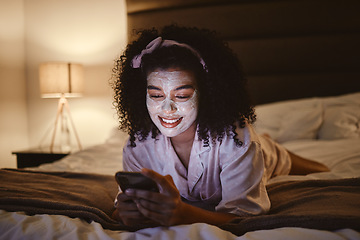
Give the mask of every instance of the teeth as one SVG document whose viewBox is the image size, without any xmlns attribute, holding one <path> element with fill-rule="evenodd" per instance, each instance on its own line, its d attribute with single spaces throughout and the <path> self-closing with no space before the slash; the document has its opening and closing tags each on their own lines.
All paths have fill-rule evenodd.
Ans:
<svg viewBox="0 0 360 240">
<path fill-rule="evenodd" d="M 165 123 L 169 123 L 169 124 L 177 122 L 179 119 L 171 120 L 162 118 L 162 119 Z"/>
</svg>

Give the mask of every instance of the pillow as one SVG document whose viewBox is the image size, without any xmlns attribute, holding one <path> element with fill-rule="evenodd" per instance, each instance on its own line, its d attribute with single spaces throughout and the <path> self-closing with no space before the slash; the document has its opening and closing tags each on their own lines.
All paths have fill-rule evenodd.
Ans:
<svg viewBox="0 0 360 240">
<path fill-rule="evenodd" d="M 326 109 L 324 115 L 324 121 L 318 133 L 318 138 L 321 139 L 328 140 L 350 138 L 360 138 L 360 105 L 353 105 L 351 106 L 333 106 Z"/>
<path fill-rule="evenodd" d="M 302 108 L 290 110 L 282 114 L 281 125 L 278 135 L 275 140 L 279 142 L 283 142 L 292 140 L 303 139 L 316 139 L 318 131 L 322 123 L 322 106 L 319 102 L 318 104 L 312 107 Z"/>
<path fill-rule="evenodd" d="M 329 97 L 297 99 L 260 105 L 256 107 L 257 120 L 254 125 L 257 132 L 261 134 L 265 133 L 269 134 L 272 138 L 280 142 L 298 139 L 313 139 L 317 137 L 321 139 L 333 139 L 355 137 L 359 137 L 359 122 L 357 117 L 360 113 L 360 92 L 355 93 Z M 345 106 L 352 106 L 352 108 L 347 110 L 338 110 Z M 324 117 L 326 122 L 322 123 Z M 325 113 L 323 109 L 328 109 Z"/>
<path fill-rule="evenodd" d="M 342 105 L 340 106 L 349 105 L 360 105 L 360 92 L 356 92 L 358 93 L 347 94 L 333 97 L 329 97 L 323 98 L 324 105 L 326 109 L 326 107 L 337 106 Z"/>
<path fill-rule="evenodd" d="M 316 138 L 318 128 L 320 127 L 322 120 L 322 102 L 316 98 L 306 99 L 292 100 L 268 104 L 260 105 L 256 107 L 257 120 L 255 123 L 255 128 L 258 133 L 267 133 L 275 140 L 281 142 L 298 139 L 312 139 Z"/>
</svg>

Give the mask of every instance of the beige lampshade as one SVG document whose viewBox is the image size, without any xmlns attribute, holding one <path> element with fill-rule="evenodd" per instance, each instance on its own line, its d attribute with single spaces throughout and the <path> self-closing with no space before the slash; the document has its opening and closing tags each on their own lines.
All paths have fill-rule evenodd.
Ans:
<svg viewBox="0 0 360 240">
<path fill-rule="evenodd" d="M 40 64 L 39 69 L 40 90 L 42 97 L 47 98 L 54 98 L 61 97 L 62 93 L 67 97 L 76 97 L 81 96 L 83 89 L 84 76 L 83 71 L 83 66 L 80 64 L 57 62 L 48 62 Z"/>
</svg>

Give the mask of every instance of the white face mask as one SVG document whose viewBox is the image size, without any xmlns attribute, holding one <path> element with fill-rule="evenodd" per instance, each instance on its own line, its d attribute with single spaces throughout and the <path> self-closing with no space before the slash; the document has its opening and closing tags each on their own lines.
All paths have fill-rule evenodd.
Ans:
<svg viewBox="0 0 360 240">
<path fill-rule="evenodd" d="M 194 76 L 191 72 L 179 70 L 159 70 L 150 73 L 147 77 L 147 86 L 148 84 L 146 103 L 151 118 L 162 134 L 168 137 L 174 137 L 186 131 L 196 120 L 198 109 L 198 102 Z"/>
</svg>

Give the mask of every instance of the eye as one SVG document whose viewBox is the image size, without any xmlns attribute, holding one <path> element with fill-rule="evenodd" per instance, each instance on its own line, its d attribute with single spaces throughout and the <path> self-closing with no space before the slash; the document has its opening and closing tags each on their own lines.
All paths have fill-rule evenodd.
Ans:
<svg viewBox="0 0 360 240">
<path fill-rule="evenodd" d="M 181 100 L 185 99 L 188 99 L 192 96 L 188 95 L 176 95 L 178 96 L 174 96 L 178 99 L 183 99 Z"/>
<path fill-rule="evenodd" d="M 182 102 L 188 101 L 193 95 L 194 93 L 194 89 L 192 88 L 187 88 L 183 89 L 176 91 L 174 97 L 175 97 L 177 101 Z"/>
<path fill-rule="evenodd" d="M 162 95 L 155 95 L 157 94 L 153 95 L 150 94 L 150 96 L 149 94 L 150 98 L 155 99 L 161 99 L 165 97 Z"/>
<path fill-rule="evenodd" d="M 160 90 L 156 89 L 148 89 L 148 96 L 152 99 L 156 101 L 160 101 L 164 99 L 165 97 L 164 93 Z"/>
</svg>

